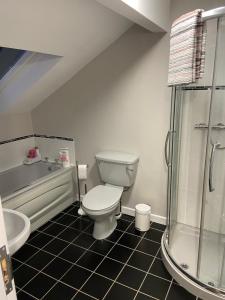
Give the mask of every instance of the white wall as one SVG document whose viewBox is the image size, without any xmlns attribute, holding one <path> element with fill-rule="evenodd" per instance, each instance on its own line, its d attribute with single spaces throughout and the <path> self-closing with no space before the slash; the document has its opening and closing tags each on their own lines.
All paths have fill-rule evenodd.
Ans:
<svg viewBox="0 0 225 300">
<path fill-rule="evenodd" d="M 171 4 L 171 20 L 173 20 L 183 14 L 189 11 L 200 8 L 207 10 L 219 7 L 225 5 L 225 1 L 223 0 L 194 0 L 184 1 L 176 0 L 172 0 Z"/>
<path fill-rule="evenodd" d="M 76 156 L 79 161 L 90 164 L 88 188 L 98 184 L 99 180 L 93 155 L 98 151 L 106 149 L 114 149 L 139 153 L 140 161 L 136 182 L 134 186 L 126 195 L 124 202 L 125 206 L 134 207 L 136 203 L 142 202 L 151 204 L 153 213 L 162 216 L 166 216 L 166 184 L 167 174 L 164 159 L 164 141 L 169 126 L 170 106 L 170 90 L 167 86 L 167 78 L 169 47 L 169 35 L 153 34 L 135 25 L 109 48 L 99 56 L 32 112 L 33 125 L 36 132 L 42 133 L 75 136 L 76 140 Z M 202 7 L 207 9 L 223 5 L 225 1 L 212 1 L 208 0 L 190 1 L 173 0 L 172 5 L 171 20 L 184 13 L 195 8 Z"/>
<path fill-rule="evenodd" d="M 75 153 L 75 141 L 69 141 L 55 138 L 51 138 L 35 137 L 35 144 L 39 149 L 39 150 L 43 161 L 47 157 L 49 161 L 53 161 L 53 162 L 57 159 L 59 159 L 59 153 L 61 148 L 68 148 L 69 152 L 69 156 L 70 162 L 74 166 L 76 162 Z"/>
<path fill-rule="evenodd" d="M 28 138 L 11 142 L 0 145 L 0 172 L 2 172 L 14 167 L 21 165 L 23 162 L 29 149 L 34 147 L 35 145 L 35 138 L 33 137 L 29 137 L 31 138 Z"/>
<path fill-rule="evenodd" d="M 128 20 L 101 5 L 94 0 L 19 0 L 21 1 L 13 0 L 8 1 L 0 0 L 0 46 L 8 47 L 61 56 L 60 61 L 46 74 L 39 79 L 23 96 L 17 105 L 14 103 L 13 107 L 9 111 L 20 112 L 29 111 L 40 103 L 52 93 L 60 87 L 89 62 L 103 51 L 129 28 L 132 23 Z"/>
<path fill-rule="evenodd" d="M 32 124 L 31 115 L 30 113 L 23 113 L 19 114 L 0 114 L 0 141 L 8 140 L 22 136 L 33 134 L 33 128 Z"/>
<path fill-rule="evenodd" d="M 168 57 L 168 37 L 158 34 L 151 33 L 137 26 L 131 29 L 109 48 L 80 72 L 61 89 L 52 95 L 41 105 L 32 112 L 34 131 L 41 133 L 74 136 L 76 140 L 76 156 L 79 161 L 90 164 L 88 188 L 99 183 L 94 157 L 96 152 L 106 149 L 114 149 L 137 153 L 140 155 L 140 160 L 135 187 L 128 192 L 129 199 L 123 203 L 131 207 L 140 202 L 152 204 L 154 213 L 165 215 L 166 186 L 166 169 L 164 163 L 163 147 L 165 137 L 169 124 L 169 90 L 166 86 Z M 48 117 L 51 112 L 51 118 Z"/>
<path fill-rule="evenodd" d="M 0 144 L 0 173 L 22 164 L 27 156 L 28 150 L 37 146 L 40 151 L 42 160 L 45 160 L 46 157 L 50 161 L 55 161 L 55 159 L 59 159 L 59 152 L 61 148 L 68 148 L 69 150 L 70 163 L 74 166 L 76 161 L 75 154 L 75 145 L 74 141 L 69 141 L 55 138 L 33 137 L 30 137 L 19 140 L 11 141 L 7 143 Z"/>
<path fill-rule="evenodd" d="M 38 146 L 40 150 L 43 159 L 46 157 L 53 161 L 57 158 L 59 158 L 59 152 L 60 148 L 68 147 L 70 154 L 70 160 L 72 164 L 75 164 L 75 156 L 74 141 L 69 141 L 61 139 L 53 138 L 33 137 L 29 137 L 24 139 L 18 140 L 13 140 L 25 136 L 29 136 L 39 132 L 34 132 L 30 113 L 24 113 L 22 114 L 0 114 L 0 142 L 10 141 L 9 142 L 0 144 L 0 172 L 4 171 L 22 164 L 29 149 L 33 147 Z"/>
<path fill-rule="evenodd" d="M 0 114 L 0 142 L 16 138 L 33 134 L 33 129 L 31 117 L 31 113 L 25 113 L 21 114 Z M 0 144 L 0 172 L 21 164 L 24 159 L 26 153 L 29 148 L 34 146 L 34 137 L 7 143 L 5 144 Z"/>
</svg>

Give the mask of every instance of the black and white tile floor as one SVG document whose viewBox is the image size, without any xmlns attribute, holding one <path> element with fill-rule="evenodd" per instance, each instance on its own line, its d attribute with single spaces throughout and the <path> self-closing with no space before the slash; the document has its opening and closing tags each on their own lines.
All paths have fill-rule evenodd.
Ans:
<svg viewBox="0 0 225 300">
<path fill-rule="evenodd" d="M 91 220 L 86 217 L 78 217 L 77 212 L 77 207 L 75 203 L 32 234 L 27 242 L 14 256 L 12 260 L 18 300 L 25 300 L 42 299 L 67 300 L 71 299 L 82 300 L 94 299 L 115 300 L 121 299 L 126 300 L 134 299 L 139 300 L 161 299 L 172 300 L 193 300 L 197 298 L 190 294 L 177 284 L 173 280 L 163 266 L 160 255 L 160 240 L 165 226 L 153 222 L 149 231 L 143 234 L 135 230 L 133 217 L 123 215 L 119 221 L 117 228 L 109 238 L 103 241 L 95 241 L 91 235 L 93 224 Z"/>
</svg>

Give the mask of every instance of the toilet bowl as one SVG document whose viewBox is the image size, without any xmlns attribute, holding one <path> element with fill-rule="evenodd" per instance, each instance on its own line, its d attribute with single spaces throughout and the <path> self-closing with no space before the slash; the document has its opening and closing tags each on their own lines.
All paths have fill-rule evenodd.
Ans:
<svg viewBox="0 0 225 300">
<path fill-rule="evenodd" d="M 104 239 L 111 235 L 115 229 L 117 225 L 116 215 L 120 201 L 121 196 L 123 191 L 123 187 L 118 187 L 103 185 L 98 185 L 89 191 L 84 197 L 82 203 L 82 207 L 88 216 L 95 221 L 94 226 L 93 233 L 93 237 L 98 240 Z"/>
<path fill-rule="evenodd" d="M 96 154 L 95 156 L 97 163 L 100 178 L 104 185 L 99 185 L 91 189 L 84 197 L 82 203 L 82 207 L 88 216 L 96 222 L 94 224 L 93 237 L 99 240 L 107 238 L 115 229 L 117 225 L 117 221 L 116 216 L 120 207 L 120 200 L 124 189 L 127 189 L 133 185 L 135 180 L 139 158 L 137 155 L 133 154 L 115 151 L 104 151 Z"/>
</svg>

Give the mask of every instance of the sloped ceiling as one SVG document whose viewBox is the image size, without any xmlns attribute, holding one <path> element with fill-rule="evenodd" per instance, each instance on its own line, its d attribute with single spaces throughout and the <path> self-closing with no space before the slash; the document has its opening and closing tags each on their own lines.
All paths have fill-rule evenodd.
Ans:
<svg viewBox="0 0 225 300">
<path fill-rule="evenodd" d="M 169 30 L 170 14 L 170 0 L 112 0 L 95 0 L 116 12 L 121 15 L 129 19 L 150 31 L 155 32 L 166 32 Z"/>
<path fill-rule="evenodd" d="M 43 76 L 12 106 L 6 107 L 6 112 L 21 112 L 30 111 L 77 73 L 82 68 L 105 49 L 127 30 L 132 24 L 132 22 L 108 9 L 93 0 L 19 0 L 0 0 L 0 46 L 27 50 L 61 56 L 61 58 L 57 64 Z M 0 96 L 0 106 L 1 104 L 1 94 Z"/>
</svg>

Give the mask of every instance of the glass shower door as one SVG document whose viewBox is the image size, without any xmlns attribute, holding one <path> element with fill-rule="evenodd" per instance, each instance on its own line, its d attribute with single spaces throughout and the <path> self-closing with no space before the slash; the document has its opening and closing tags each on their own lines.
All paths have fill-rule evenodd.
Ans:
<svg viewBox="0 0 225 300">
<path fill-rule="evenodd" d="M 224 53 L 225 45 L 225 18 L 218 19 L 217 30 L 217 43 L 214 67 L 213 85 L 211 92 L 211 102 L 208 126 L 208 132 L 206 129 L 206 134 L 208 134 L 204 176 L 203 199 L 203 203 L 200 232 L 197 274 L 200 281 L 213 287 L 221 289 L 225 289 L 225 214 L 225 57 Z"/>
<path fill-rule="evenodd" d="M 173 259 L 176 264 L 193 277 L 197 277 L 197 264 L 199 245 L 199 235 L 200 227 L 201 205 L 204 166 L 204 161 L 206 145 L 206 129 L 203 130 L 195 128 L 196 124 L 208 122 L 210 95 L 210 90 L 204 88 L 204 90 L 191 87 L 177 87 L 172 101 L 170 135 L 170 152 L 168 172 L 169 186 L 168 184 L 169 206 L 169 211 L 167 231 L 168 230 L 167 250 L 169 254 Z"/>
</svg>

